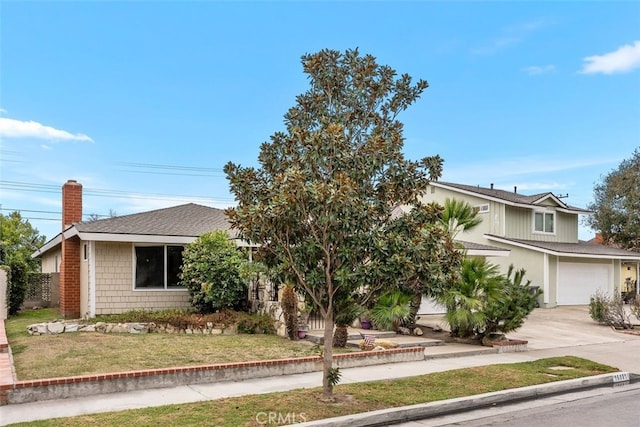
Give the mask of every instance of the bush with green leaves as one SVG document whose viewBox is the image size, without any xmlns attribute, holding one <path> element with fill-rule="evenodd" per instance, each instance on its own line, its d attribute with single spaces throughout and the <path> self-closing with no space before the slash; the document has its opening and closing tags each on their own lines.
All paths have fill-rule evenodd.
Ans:
<svg viewBox="0 0 640 427">
<path fill-rule="evenodd" d="M 538 288 L 532 288 L 530 279 L 523 283 L 525 273 L 524 269 L 515 270 L 512 264 L 503 282 L 504 288 L 504 294 L 501 299 L 490 301 L 486 306 L 484 310 L 485 318 L 485 326 L 483 334 L 488 335 L 494 333 L 507 333 L 512 332 L 520 328 L 523 324 L 527 316 L 536 308 L 538 297 L 542 294 L 542 290 Z"/>
<path fill-rule="evenodd" d="M 28 264 L 20 260 L 12 260 L 9 265 L 9 269 L 7 289 L 7 306 L 9 315 L 13 315 L 18 313 L 24 301 L 28 284 Z"/>
<path fill-rule="evenodd" d="M 525 270 L 521 269 L 514 272 L 514 267 L 510 265 L 507 276 L 500 274 L 497 266 L 481 258 L 467 258 L 463 261 L 460 278 L 444 295 L 439 301 L 448 309 L 445 317 L 451 328 L 451 334 L 456 337 L 482 337 L 495 333 L 506 333 L 515 331 L 521 327 L 525 319 L 535 308 L 541 291 L 532 289 L 529 281 L 523 284 Z"/>
<path fill-rule="evenodd" d="M 180 276 L 182 284 L 187 287 L 190 293 L 192 306 L 202 313 L 208 313 L 227 308 L 237 310 L 245 310 L 248 297 L 247 283 L 242 273 L 244 269 L 242 265 L 248 261 L 235 243 L 229 240 L 228 234 L 222 230 L 204 234 L 190 244 L 186 246 L 183 252 L 183 262 Z"/>
<path fill-rule="evenodd" d="M 403 325 L 410 318 L 411 312 L 411 307 L 412 295 L 407 294 L 397 290 L 380 297 L 374 306 L 370 311 L 371 319 L 378 329 L 383 330 L 391 330 L 397 332 L 399 327 Z"/>
</svg>

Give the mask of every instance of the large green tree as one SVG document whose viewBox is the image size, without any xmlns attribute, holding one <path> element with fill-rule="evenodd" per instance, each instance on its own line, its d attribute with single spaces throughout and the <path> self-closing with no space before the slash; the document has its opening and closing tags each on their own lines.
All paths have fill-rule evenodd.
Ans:
<svg viewBox="0 0 640 427">
<path fill-rule="evenodd" d="M 29 271 L 34 271 L 38 270 L 39 264 L 39 260 L 30 258 L 32 253 L 45 243 L 45 236 L 41 236 L 38 230 L 32 226 L 28 220 L 24 219 L 17 210 L 6 215 L 0 214 L 0 264 L 9 264 L 14 261 L 25 262 Z"/>
<path fill-rule="evenodd" d="M 623 248 L 640 252 L 640 147 L 634 151 L 631 157 L 622 161 L 618 168 L 603 177 L 601 182 L 594 187 L 594 202 L 588 205 L 589 209 L 593 211 L 592 215 L 586 218 L 586 223 L 593 229 L 600 232 L 605 243 L 618 245 Z"/>
<path fill-rule="evenodd" d="M 311 300 L 325 321 L 323 393 L 328 400 L 332 395 L 332 338 L 336 313 L 336 297 L 340 295 L 368 296 L 387 287 L 398 287 L 407 278 L 426 279 L 421 288 L 444 287 L 451 270 L 445 266 L 457 263 L 459 256 L 446 233 L 429 232 L 442 228 L 434 225 L 438 220 L 439 208 L 417 202 L 431 179 L 438 179 L 442 169 L 442 159 L 437 156 L 415 161 L 406 160 L 403 155 L 403 126 L 397 116 L 416 100 L 428 86 L 425 80 L 412 81 L 409 75 L 398 76 L 392 68 L 378 64 L 372 55 L 361 56 L 357 50 L 338 51 L 324 50 L 302 56 L 303 71 L 308 75 L 310 88 L 296 98 L 296 104 L 284 115 L 286 130 L 273 134 L 270 141 L 262 144 L 257 168 L 228 163 L 225 167 L 231 190 L 238 202 L 237 207 L 227 210 L 230 221 L 244 239 L 258 244 L 288 281 Z M 403 205 L 415 206 L 408 215 L 399 215 L 394 209 Z M 408 254 L 403 252 L 411 241 L 417 242 L 420 249 Z M 417 265 L 417 259 L 429 259 L 437 266 Z M 422 239 L 436 236 L 426 243 Z"/>
<path fill-rule="evenodd" d="M 39 271 L 39 259 L 32 259 L 31 254 L 45 243 L 45 237 L 40 235 L 37 229 L 32 226 L 28 220 L 22 218 L 20 212 L 16 211 L 5 216 L 0 213 L 0 265 L 5 265 L 9 267 L 9 279 L 7 291 L 8 313 L 12 315 L 18 312 L 24 300 L 28 282 L 28 273 Z"/>
</svg>

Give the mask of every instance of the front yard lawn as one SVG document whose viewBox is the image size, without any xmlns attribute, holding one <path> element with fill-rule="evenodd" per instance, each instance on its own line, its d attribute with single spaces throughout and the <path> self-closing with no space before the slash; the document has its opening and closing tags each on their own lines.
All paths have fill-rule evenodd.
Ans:
<svg viewBox="0 0 640 427">
<path fill-rule="evenodd" d="M 52 308 L 34 311 L 27 311 L 9 319 L 5 322 L 7 335 L 13 354 L 15 369 L 19 380 L 35 379 L 171 367 L 310 356 L 318 355 L 318 349 L 306 341 L 293 341 L 274 335 L 251 334 L 221 335 L 149 334 L 66 333 L 58 335 L 30 336 L 27 331 L 28 324 L 50 321 L 56 318 L 58 312 Z"/>
</svg>

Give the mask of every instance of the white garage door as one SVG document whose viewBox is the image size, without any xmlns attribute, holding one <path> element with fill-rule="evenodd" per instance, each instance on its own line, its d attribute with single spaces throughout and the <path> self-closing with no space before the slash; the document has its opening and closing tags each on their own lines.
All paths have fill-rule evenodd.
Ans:
<svg viewBox="0 0 640 427">
<path fill-rule="evenodd" d="M 576 305 L 589 304 L 590 297 L 598 290 L 611 294 L 613 279 L 613 266 L 610 264 L 597 264 L 579 263 L 559 262 L 559 277 L 557 301 L 558 305 Z"/>
</svg>

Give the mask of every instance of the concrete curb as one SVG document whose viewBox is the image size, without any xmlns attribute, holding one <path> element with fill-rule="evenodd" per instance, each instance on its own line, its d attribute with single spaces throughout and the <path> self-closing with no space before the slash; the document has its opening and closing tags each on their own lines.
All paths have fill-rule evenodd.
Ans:
<svg viewBox="0 0 640 427">
<path fill-rule="evenodd" d="M 498 404 L 502 404 L 525 399 L 531 399 L 593 387 L 610 386 L 617 383 L 628 382 L 632 376 L 625 371 L 575 379 L 506 390 L 459 398 L 395 408 L 381 410 L 295 424 L 296 427 L 341 427 L 347 425 L 351 427 L 361 427 L 384 426 L 423 419 L 458 412 L 462 412 Z"/>
</svg>

